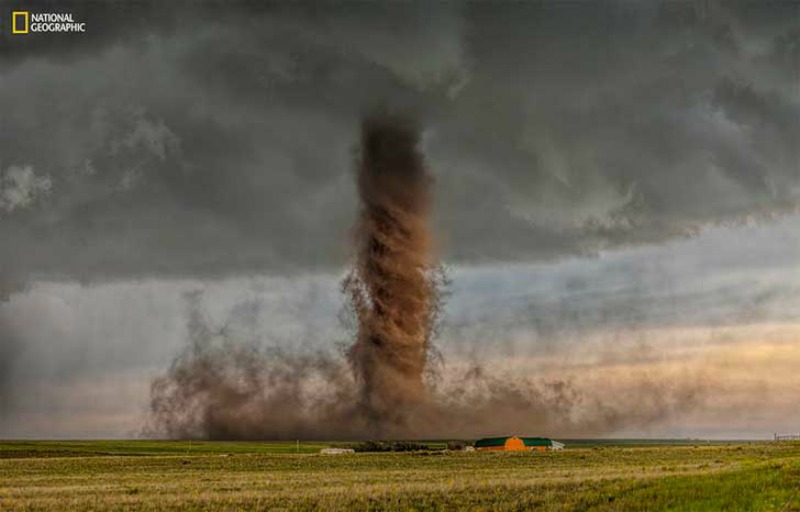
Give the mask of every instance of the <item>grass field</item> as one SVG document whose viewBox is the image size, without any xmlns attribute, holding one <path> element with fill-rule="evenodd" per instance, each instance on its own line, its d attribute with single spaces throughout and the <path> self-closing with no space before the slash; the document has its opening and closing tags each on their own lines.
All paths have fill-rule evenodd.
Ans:
<svg viewBox="0 0 800 512">
<path fill-rule="evenodd" d="M 409 453 L 317 455 L 319 449 L 331 443 L 300 443 L 299 452 L 296 443 L 245 443 L 130 441 L 54 442 L 0 442 L 0 510 L 433 510 L 660 511 L 800 511 L 800 443 L 772 443 L 689 445 L 574 444 L 561 452 L 537 453 L 467 453 L 442 451 Z"/>
</svg>

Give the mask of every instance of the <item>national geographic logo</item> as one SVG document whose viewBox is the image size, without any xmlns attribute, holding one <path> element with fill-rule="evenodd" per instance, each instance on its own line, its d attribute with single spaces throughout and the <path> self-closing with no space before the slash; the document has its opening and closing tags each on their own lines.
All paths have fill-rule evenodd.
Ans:
<svg viewBox="0 0 800 512">
<path fill-rule="evenodd" d="M 47 33 L 47 32 L 68 33 L 81 33 L 86 32 L 86 22 L 76 22 L 72 13 L 44 13 L 25 11 L 12 11 L 11 16 L 12 34 Z"/>
</svg>

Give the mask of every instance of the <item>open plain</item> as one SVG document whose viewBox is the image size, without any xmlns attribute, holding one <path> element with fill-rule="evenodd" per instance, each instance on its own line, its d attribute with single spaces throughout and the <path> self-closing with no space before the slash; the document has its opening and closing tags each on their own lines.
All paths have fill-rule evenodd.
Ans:
<svg viewBox="0 0 800 512">
<path fill-rule="evenodd" d="M 441 444 L 429 443 L 435 450 L 409 453 L 362 453 L 328 456 L 318 454 L 319 449 L 332 443 L 113 441 L 61 442 L 0 442 L 0 510 L 482 510 L 609 511 L 613 510 L 738 511 L 800 511 L 800 443 L 635 444 L 631 443 L 572 443 L 562 452 L 536 453 L 506 453 L 452 452 L 443 450 Z"/>
</svg>

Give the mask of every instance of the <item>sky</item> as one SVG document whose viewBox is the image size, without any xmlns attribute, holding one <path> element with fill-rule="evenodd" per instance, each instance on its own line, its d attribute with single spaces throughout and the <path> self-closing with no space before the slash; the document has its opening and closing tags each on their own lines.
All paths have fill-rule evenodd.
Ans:
<svg viewBox="0 0 800 512">
<path fill-rule="evenodd" d="M 638 388 L 656 389 L 648 406 L 664 410 L 651 421 L 576 433 L 585 436 L 756 438 L 800 430 L 800 413 L 791 400 L 800 386 L 797 291 L 800 286 L 800 11 L 798 0 L 562 1 L 517 3 L 207 2 L 3 2 L 0 21 L 16 8 L 70 13 L 87 24 L 87 33 L 13 35 L 0 26 L 0 438 L 139 437 L 146 421 L 150 385 L 187 342 L 187 304 L 199 304 L 209 323 L 237 338 L 288 351 L 333 350 L 348 341 L 340 283 L 352 259 L 351 232 L 357 209 L 353 164 L 360 118 L 378 103 L 414 115 L 422 127 L 422 148 L 435 179 L 433 223 L 437 246 L 450 281 L 439 339 L 444 374 L 479 365 L 506 379 L 565 379 L 579 391 L 603 388 L 603 408 L 628 401 Z"/>
</svg>

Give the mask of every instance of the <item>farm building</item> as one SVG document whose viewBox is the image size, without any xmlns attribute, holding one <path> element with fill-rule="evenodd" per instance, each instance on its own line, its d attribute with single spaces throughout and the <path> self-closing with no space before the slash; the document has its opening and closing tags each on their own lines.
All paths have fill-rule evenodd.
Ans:
<svg viewBox="0 0 800 512">
<path fill-rule="evenodd" d="M 355 453 L 355 450 L 351 448 L 345 448 L 330 447 L 326 448 L 320 449 L 320 453 L 324 455 L 333 455 L 346 454 Z"/>
<path fill-rule="evenodd" d="M 522 451 L 533 451 L 556 450 L 563 449 L 564 444 L 546 438 L 532 437 L 504 436 L 506 437 L 496 437 L 479 439 L 474 445 L 476 450 L 489 450 Z"/>
</svg>

